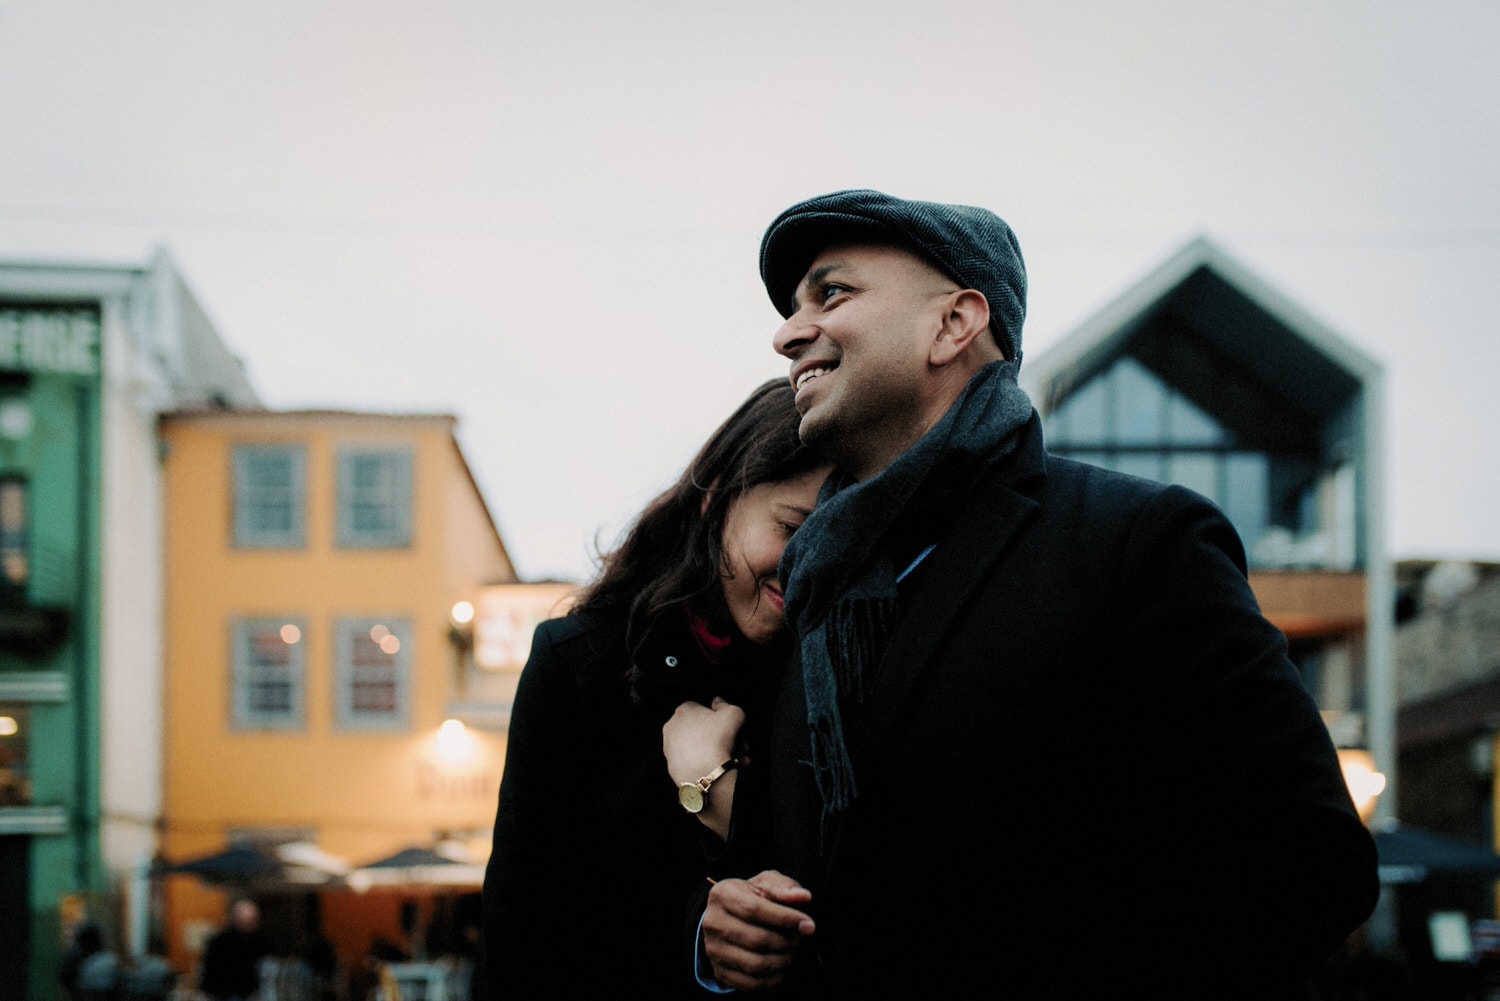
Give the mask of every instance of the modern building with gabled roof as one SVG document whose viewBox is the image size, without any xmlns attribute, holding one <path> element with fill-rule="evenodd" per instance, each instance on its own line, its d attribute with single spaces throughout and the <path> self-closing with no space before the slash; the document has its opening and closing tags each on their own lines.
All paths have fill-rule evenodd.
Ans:
<svg viewBox="0 0 1500 1001">
<path fill-rule="evenodd" d="M 1213 500 L 1233 522 L 1246 547 L 1252 587 L 1266 615 L 1287 635 L 1292 654 L 1342 749 L 1368 748 L 1380 773 L 1394 778 L 1392 651 L 1393 587 L 1386 543 L 1382 366 L 1211 241 L 1195 239 L 1070 334 L 1022 366 L 1021 379 L 1042 414 L 1048 450 L 1148 478 L 1186 485 Z M 1393 794 L 1379 799 L 1382 815 L 1393 809 Z"/>
</svg>

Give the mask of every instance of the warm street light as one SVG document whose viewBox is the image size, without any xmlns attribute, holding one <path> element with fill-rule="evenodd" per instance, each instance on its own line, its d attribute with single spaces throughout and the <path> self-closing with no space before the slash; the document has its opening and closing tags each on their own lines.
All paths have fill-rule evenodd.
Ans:
<svg viewBox="0 0 1500 1001">
<path fill-rule="evenodd" d="M 477 757 L 479 750 L 478 741 L 461 720 L 448 719 L 441 724 L 433 743 L 433 752 L 440 765 L 450 769 L 460 769 L 472 763 Z"/>
<path fill-rule="evenodd" d="M 1375 768 L 1373 757 L 1366 749 L 1338 749 L 1339 760 L 1345 781 L 1361 819 L 1368 824 L 1372 818 L 1377 801 L 1387 784 L 1387 777 Z"/>
</svg>

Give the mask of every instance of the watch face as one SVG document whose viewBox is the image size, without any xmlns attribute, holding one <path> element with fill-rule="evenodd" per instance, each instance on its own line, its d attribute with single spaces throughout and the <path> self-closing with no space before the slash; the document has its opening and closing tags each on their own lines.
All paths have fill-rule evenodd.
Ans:
<svg viewBox="0 0 1500 1001">
<path fill-rule="evenodd" d="M 700 787 L 693 783 L 682 783 L 678 789 L 678 797 L 680 805 L 688 812 L 694 814 L 701 812 L 704 806 L 704 794 Z"/>
</svg>

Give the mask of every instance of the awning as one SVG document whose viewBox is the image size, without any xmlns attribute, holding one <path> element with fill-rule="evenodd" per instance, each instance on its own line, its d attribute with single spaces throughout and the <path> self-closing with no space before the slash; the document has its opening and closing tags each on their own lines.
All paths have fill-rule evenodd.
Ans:
<svg viewBox="0 0 1500 1001">
<path fill-rule="evenodd" d="M 1386 884 L 1406 884 L 1422 882 L 1433 876 L 1474 879 L 1488 881 L 1500 879 L 1500 855 L 1483 846 L 1451 838 L 1414 826 L 1396 823 L 1373 832 L 1378 856 L 1380 881 Z"/>
<path fill-rule="evenodd" d="M 428 887 L 477 888 L 483 884 L 484 866 L 475 861 L 458 845 L 444 842 L 435 848 L 408 847 L 392 855 L 362 865 L 348 874 L 345 882 L 359 893 L 378 886 L 415 888 Z"/>
<path fill-rule="evenodd" d="M 351 870 L 348 862 L 322 850 L 310 842 L 290 842 L 269 849 L 237 841 L 222 851 L 174 863 L 162 862 L 153 867 L 153 875 L 193 875 L 208 883 L 244 889 L 308 888 L 324 885 L 347 874 Z"/>
</svg>

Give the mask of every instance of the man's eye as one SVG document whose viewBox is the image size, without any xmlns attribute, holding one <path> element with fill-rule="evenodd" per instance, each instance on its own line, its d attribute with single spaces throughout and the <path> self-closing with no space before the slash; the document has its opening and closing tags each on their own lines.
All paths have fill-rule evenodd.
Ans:
<svg viewBox="0 0 1500 1001">
<path fill-rule="evenodd" d="M 835 283 L 830 283 L 823 286 L 821 290 L 821 296 L 822 300 L 825 304 L 838 295 L 850 291 L 848 287 Z"/>
</svg>

